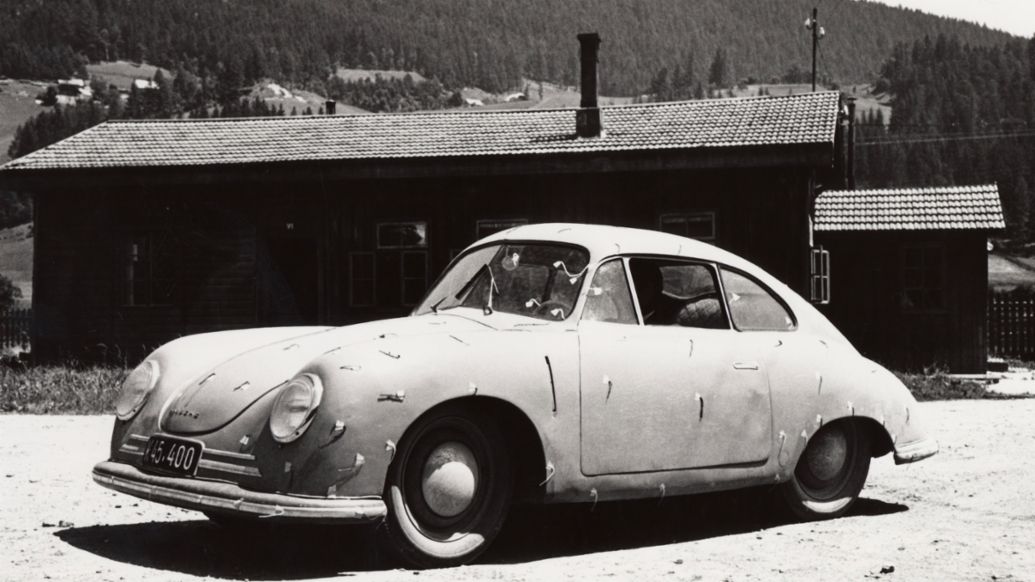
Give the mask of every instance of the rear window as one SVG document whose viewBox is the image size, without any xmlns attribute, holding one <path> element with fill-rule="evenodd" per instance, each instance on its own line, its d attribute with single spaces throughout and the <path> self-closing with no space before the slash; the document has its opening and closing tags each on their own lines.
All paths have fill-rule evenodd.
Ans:
<svg viewBox="0 0 1035 582">
<path fill-rule="evenodd" d="M 767 289 L 746 275 L 722 268 L 721 275 L 730 315 L 736 329 L 744 331 L 793 331 L 796 327 L 795 319 L 787 307 Z"/>
</svg>

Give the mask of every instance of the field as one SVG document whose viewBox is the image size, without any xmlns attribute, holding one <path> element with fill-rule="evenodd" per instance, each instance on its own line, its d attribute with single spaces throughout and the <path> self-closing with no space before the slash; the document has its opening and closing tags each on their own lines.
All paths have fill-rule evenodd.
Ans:
<svg viewBox="0 0 1035 582">
<path fill-rule="evenodd" d="M 152 80 L 159 68 L 145 63 L 133 63 L 125 61 L 114 61 L 86 65 L 86 69 L 91 78 L 102 79 L 108 83 L 116 86 L 121 90 L 128 90 L 134 80 L 139 79 Z M 166 77 L 171 77 L 169 70 L 161 69 Z"/>
<path fill-rule="evenodd" d="M 1035 289 L 1035 258 L 1009 255 L 998 253 L 988 253 L 988 282 L 990 290 L 1003 291 L 1008 291 L 1020 288 Z"/>
<path fill-rule="evenodd" d="M 37 95 L 46 90 L 46 83 L 34 81 L 24 81 L 0 78 L 0 165 L 10 159 L 7 152 L 12 141 L 17 127 L 43 109 L 35 101 Z"/>
<path fill-rule="evenodd" d="M 6 229 L 0 229 L 0 274 L 5 276 L 21 289 L 23 296 L 16 307 L 23 308 L 31 306 L 32 290 L 32 274 L 33 252 L 32 224 L 24 224 Z"/>
</svg>

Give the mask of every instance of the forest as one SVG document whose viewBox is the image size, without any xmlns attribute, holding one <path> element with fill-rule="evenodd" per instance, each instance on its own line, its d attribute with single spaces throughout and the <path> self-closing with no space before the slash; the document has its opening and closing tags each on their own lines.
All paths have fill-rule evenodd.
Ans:
<svg viewBox="0 0 1035 582">
<path fill-rule="evenodd" d="M 995 46 L 968 46 L 956 38 L 941 36 L 897 45 L 882 68 L 876 87 L 893 95 L 891 119 L 872 113 L 861 118 L 856 137 L 858 187 L 907 187 L 961 185 L 998 182 L 1008 226 L 1007 235 L 1016 243 L 1035 240 L 1035 40 L 1014 40 Z"/>
<path fill-rule="evenodd" d="M 644 92 L 661 69 L 707 70 L 718 48 L 726 52 L 730 81 L 775 79 L 810 62 L 809 37 L 802 24 L 815 3 L 809 0 L 569 0 L 561 2 L 544 0 L 249 0 L 5 0 L 0 7 L 0 75 L 17 78 L 52 79 L 69 76 L 87 63 L 120 59 L 154 64 L 169 70 L 186 70 L 215 91 L 229 92 L 267 77 L 324 95 L 334 67 L 411 70 L 451 88 L 474 86 L 495 93 L 519 86 L 523 78 L 574 85 L 578 76 L 576 33 L 595 29 L 601 34 L 601 94 L 633 96 Z M 974 46 L 1004 43 L 1010 36 L 977 25 L 865 1 L 824 0 L 818 20 L 828 34 L 821 44 L 820 72 L 843 83 L 872 80 L 896 43 L 943 34 Z"/>
</svg>

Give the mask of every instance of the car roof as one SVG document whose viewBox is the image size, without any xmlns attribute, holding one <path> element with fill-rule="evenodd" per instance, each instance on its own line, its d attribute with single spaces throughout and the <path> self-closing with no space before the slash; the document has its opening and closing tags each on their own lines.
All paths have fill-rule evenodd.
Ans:
<svg viewBox="0 0 1035 582">
<path fill-rule="evenodd" d="M 519 226 L 497 233 L 478 241 L 475 245 L 505 241 L 548 241 L 578 245 L 588 250 L 594 262 L 613 255 L 659 255 L 692 258 L 723 263 L 735 267 L 755 272 L 757 268 L 738 256 L 704 242 L 658 231 L 606 225 L 571 223 L 544 223 Z"/>
</svg>

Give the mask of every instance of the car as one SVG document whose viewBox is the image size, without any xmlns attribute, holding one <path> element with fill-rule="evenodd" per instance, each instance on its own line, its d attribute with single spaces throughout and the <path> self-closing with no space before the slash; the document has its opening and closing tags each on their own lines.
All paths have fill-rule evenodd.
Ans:
<svg viewBox="0 0 1035 582">
<path fill-rule="evenodd" d="M 896 463 L 912 463 L 937 453 L 937 443 L 925 431 L 916 401 L 894 374 L 862 356 L 817 309 L 764 270 L 731 253 L 702 242 L 654 231 L 584 224 L 539 224 L 516 227 L 478 241 L 453 260 L 409 317 L 339 327 L 288 327 L 214 332 L 177 339 L 157 349 L 127 376 L 116 401 L 110 457 L 92 470 L 97 484 L 149 500 L 202 511 L 218 522 L 248 524 L 252 520 L 341 524 L 380 524 L 374 535 L 411 565 L 430 568 L 471 562 L 492 542 L 513 503 L 588 503 L 673 496 L 770 484 L 795 517 L 807 520 L 842 516 L 861 493 L 872 457 L 892 454 Z"/>
</svg>

